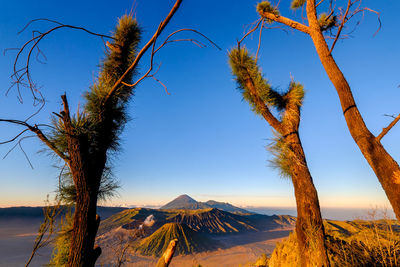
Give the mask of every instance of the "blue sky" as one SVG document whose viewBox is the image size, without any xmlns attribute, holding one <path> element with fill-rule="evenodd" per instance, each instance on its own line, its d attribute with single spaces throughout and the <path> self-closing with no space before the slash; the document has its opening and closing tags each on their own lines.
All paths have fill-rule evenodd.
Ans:
<svg viewBox="0 0 400 267">
<path fill-rule="evenodd" d="M 195 28 L 208 36 L 221 47 L 221 51 L 209 46 L 201 49 L 189 43 L 174 43 L 161 51 L 155 60 L 162 65 L 156 77 L 168 86 L 171 95 L 167 95 L 160 85 L 151 80 L 141 83 L 129 107 L 130 120 L 122 136 L 123 149 L 114 159 L 114 172 L 121 184 L 119 196 L 106 204 L 121 205 L 162 204 L 185 192 L 199 201 L 214 199 L 240 205 L 265 206 L 294 206 L 293 188 L 289 180 L 280 178 L 277 172 L 269 167 L 268 160 L 272 157 L 265 148 L 272 132 L 265 121 L 253 114 L 238 92 L 227 62 L 227 52 L 243 34 L 245 27 L 258 18 L 255 9 L 257 1 L 201 1 L 185 0 L 166 30 L 164 35 L 180 28 Z M 342 114 L 336 93 L 320 63 L 310 39 L 302 33 L 264 30 L 259 61 L 266 76 L 274 87 L 287 88 L 291 75 L 305 86 L 306 95 L 302 113 L 301 135 L 309 166 L 323 207 L 367 207 L 389 205 L 383 190 L 349 134 Z M 398 63 L 400 59 L 397 11 L 400 5 L 397 0 L 377 1 L 364 1 L 364 5 L 380 12 L 382 24 L 381 32 L 372 37 L 378 26 L 376 16 L 367 13 L 361 24 L 349 39 L 338 42 L 333 55 L 351 85 L 359 108 L 369 128 L 376 134 L 391 121 L 382 115 L 399 113 L 400 80 Z M 48 122 L 50 112 L 60 110 L 60 95 L 65 91 L 73 108 L 82 102 L 82 93 L 94 82 L 104 50 L 101 39 L 71 30 L 60 30 L 44 40 L 41 47 L 47 58 L 47 64 L 32 63 L 32 75 L 41 86 L 47 101 L 46 108 L 30 122 Z M 0 49 L 19 47 L 31 36 L 29 30 L 17 36 L 18 31 L 32 18 L 49 18 L 68 24 L 85 27 L 93 31 L 107 34 L 112 31 L 118 17 L 132 10 L 133 1 L 97 1 L 95 6 L 87 1 L 18 1 L 0 1 Z M 1 175 L 0 206 L 41 205 L 48 194 L 56 189 L 58 171 L 53 166 L 55 161 L 44 153 L 36 153 L 44 147 L 34 138 L 23 140 L 23 146 L 34 167 L 32 171 L 21 150 L 16 149 L 0 162 Z M 9 86 L 15 52 L 10 51 L 0 57 L 0 118 L 26 118 L 33 110 L 29 94 L 24 92 L 24 105 L 17 102 L 15 90 L 5 97 L 5 91 Z M 152 35 L 161 19 L 168 13 L 174 1 L 136 0 L 136 16 L 143 29 L 143 44 Z M 400 159 L 399 125 L 381 141 L 396 160 Z M 3 124 L 0 127 L 0 137 L 3 141 L 18 132 L 18 128 Z M 281 1 L 281 14 L 292 16 L 288 1 Z M 255 53 L 257 40 L 256 35 L 245 43 Z M 45 29 L 49 24 L 38 23 L 29 29 Z M 0 156 L 5 155 L 11 146 L 0 146 Z M 146 70 L 149 58 L 143 58 L 140 70 Z"/>
</svg>

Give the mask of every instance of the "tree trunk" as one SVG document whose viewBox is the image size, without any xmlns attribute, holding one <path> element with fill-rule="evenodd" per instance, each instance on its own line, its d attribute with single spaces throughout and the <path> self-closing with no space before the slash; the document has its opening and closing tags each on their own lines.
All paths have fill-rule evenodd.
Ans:
<svg viewBox="0 0 400 267">
<path fill-rule="evenodd" d="M 178 241 L 178 239 L 175 239 L 171 240 L 167 248 L 162 255 L 157 263 L 156 267 L 168 267 L 173 257 Z"/>
<path fill-rule="evenodd" d="M 98 158 L 89 158 L 85 151 L 87 151 L 87 139 L 77 135 L 71 121 L 66 95 L 63 95 L 62 98 L 64 109 L 61 113 L 64 122 L 65 130 L 67 137 L 67 142 L 69 158 L 68 162 L 69 166 L 76 190 L 76 199 L 71 243 L 70 244 L 68 259 L 68 266 L 73 267 L 89 267 L 94 266 L 96 260 L 101 253 L 100 247 L 94 248 L 94 244 L 97 231 L 99 225 L 100 219 L 96 214 L 97 200 L 101 177 L 106 159 L 105 153 L 100 155 Z"/>
<path fill-rule="evenodd" d="M 74 267 L 77 266 L 81 267 L 94 266 L 98 257 L 101 253 L 100 247 L 94 248 L 95 239 L 100 220 L 99 216 L 96 216 L 97 196 L 97 192 L 90 192 L 86 186 L 85 190 L 80 191 L 77 192 L 77 196 L 74 215 L 73 229 L 68 262 L 68 266 Z"/>
<path fill-rule="evenodd" d="M 331 81 L 335 87 L 338 94 L 345 119 L 350 133 L 363 155 L 366 159 L 378 178 L 392 206 L 398 220 L 400 220 L 400 168 L 398 164 L 384 148 L 380 142 L 368 129 L 356 105 L 349 85 L 343 74 L 337 65 L 329 50 L 328 46 L 318 24 L 314 0 L 307 0 L 307 15 L 309 23 L 310 32 L 309 32 L 322 64 Z"/>
<path fill-rule="evenodd" d="M 307 164 L 305 156 L 298 133 L 296 132 L 287 136 L 285 140 L 290 146 L 293 153 L 293 160 L 294 164 L 291 165 L 291 171 L 295 194 L 297 210 L 296 232 L 297 240 L 298 240 L 299 266 L 330 266 L 324 240 L 325 235 L 323 223 L 320 211 L 320 207 L 317 193 L 310 173 Z"/>
</svg>

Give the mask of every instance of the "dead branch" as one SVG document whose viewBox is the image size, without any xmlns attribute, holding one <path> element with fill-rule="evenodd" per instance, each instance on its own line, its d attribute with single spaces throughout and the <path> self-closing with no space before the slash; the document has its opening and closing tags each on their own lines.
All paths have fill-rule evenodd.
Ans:
<svg viewBox="0 0 400 267">
<path fill-rule="evenodd" d="M 166 26 L 179 7 L 182 1 L 183 0 L 177 0 L 167 16 L 160 24 L 160 25 L 152 37 L 146 44 L 139 52 L 133 62 L 124 73 L 117 81 L 113 86 L 108 94 L 105 98 L 103 104 L 103 106 L 107 106 L 107 104 L 109 100 L 113 95 L 128 73 L 136 67 L 144 54 L 153 44 Z"/>
<path fill-rule="evenodd" d="M 391 129 L 400 119 L 400 114 L 398 114 L 394 119 L 387 127 L 382 129 L 382 131 L 376 138 L 376 139 L 379 143 L 380 141 Z"/>
<path fill-rule="evenodd" d="M 331 54 L 339 37 L 342 30 L 347 20 L 347 16 L 350 9 L 352 5 L 352 1 L 350 0 L 348 0 L 348 2 L 346 10 L 341 22 L 341 23 L 339 27 L 335 38 L 333 42 L 329 51 L 330 55 Z"/>
<path fill-rule="evenodd" d="M 292 28 L 300 31 L 304 33 L 309 34 L 309 27 L 301 23 L 290 19 L 283 16 L 272 14 L 274 13 L 264 12 L 266 11 L 261 11 L 259 14 L 264 18 L 270 20 L 283 24 Z"/>
<path fill-rule="evenodd" d="M 259 34 L 259 38 L 258 43 L 257 50 L 255 58 L 256 61 L 257 63 L 259 51 L 260 50 L 261 42 L 262 32 L 264 24 L 264 20 L 262 20 L 262 21 Z"/>
<path fill-rule="evenodd" d="M 316 4 L 315 8 L 316 6 L 316 8 L 321 4 L 326 0 L 321 0 Z"/>
<path fill-rule="evenodd" d="M 243 41 L 244 39 L 256 30 L 257 30 L 257 29 L 263 20 L 264 19 L 260 19 L 256 21 L 256 25 L 252 28 L 246 33 L 244 35 L 238 42 L 239 46 Z"/>
<path fill-rule="evenodd" d="M 57 24 L 58 25 L 50 29 L 45 32 L 33 31 L 33 37 L 22 45 L 22 47 L 18 49 L 18 52 L 14 62 L 13 69 L 13 73 L 11 76 L 13 83 L 7 91 L 7 94 L 13 87 L 17 87 L 19 101 L 22 102 L 22 98 L 20 90 L 20 86 L 29 88 L 33 96 L 34 100 L 34 105 L 38 101 L 39 103 L 44 100 L 37 86 L 34 82 L 30 72 L 30 65 L 31 61 L 34 51 L 37 51 L 36 58 L 43 54 L 38 45 L 43 39 L 51 33 L 62 28 L 66 28 L 83 31 L 91 35 L 103 38 L 107 38 L 112 39 L 110 36 L 93 32 L 83 27 L 75 26 L 61 23 L 57 21 L 48 19 L 39 18 L 29 21 L 19 33 L 25 31 L 29 26 L 35 22 L 41 21 L 45 21 Z M 28 51 L 27 59 L 22 68 L 18 69 L 18 67 L 23 51 Z"/>
<path fill-rule="evenodd" d="M 58 199 L 55 205 L 52 205 L 51 206 L 47 198 L 46 203 L 47 205 L 43 208 L 44 218 L 44 222 L 39 226 L 38 234 L 35 240 L 34 245 L 30 257 L 24 267 L 28 267 L 34 257 L 39 249 L 48 245 L 52 241 L 51 237 L 54 232 L 56 228 L 55 225 L 56 219 L 62 210 L 61 203 Z"/>
<path fill-rule="evenodd" d="M 127 83 L 123 81 L 120 83 L 126 86 L 133 87 L 137 86 L 143 79 L 148 78 L 152 78 L 156 81 L 163 86 L 167 94 L 170 95 L 168 91 L 166 86 L 159 80 L 155 76 L 156 72 L 158 72 L 159 67 L 157 71 L 151 74 L 151 72 L 153 69 L 154 61 L 154 57 L 157 52 L 162 48 L 169 43 L 178 42 L 191 42 L 201 48 L 206 47 L 206 45 L 200 41 L 196 39 L 191 38 L 179 39 L 170 39 L 178 33 L 186 31 L 190 32 L 194 32 L 195 34 L 199 35 L 204 38 L 209 42 L 215 47 L 220 50 L 222 49 L 209 38 L 205 35 L 195 29 L 185 28 L 181 29 L 175 31 L 168 35 L 164 41 L 159 47 L 155 48 L 155 46 L 157 39 L 153 42 L 152 47 L 150 58 L 150 66 L 146 73 L 140 77 L 137 81 L 132 84 Z M 158 30 L 160 29 L 161 24 L 160 23 Z"/>
<path fill-rule="evenodd" d="M 8 119 L 0 119 L 0 122 L 5 122 L 13 124 L 16 124 L 28 128 L 21 132 L 11 139 L 0 143 L 0 145 L 3 144 L 9 143 L 14 141 L 23 133 L 27 131 L 28 130 L 36 134 L 36 136 L 52 150 L 61 158 L 66 161 L 69 161 L 69 157 L 67 156 L 56 147 L 45 135 L 39 127 L 40 125 L 35 124 L 33 126 L 29 124 L 25 121 L 16 120 Z"/>
<path fill-rule="evenodd" d="M 168 35 L 164 41 L 155 51 L 155 53 L 168 43 L 176 41 L 179 41 L 177 40 L 170 40 L 170 38 L 178 33 L 185 31 L 192 32 L 204 38 L 215 47 L 220 50 L 222 50 L 217 44 L 212 41 L 212 40 L 202 33 L 194 29 L 188 28 L 184 28 L 175 31 Z"/>
</svg>

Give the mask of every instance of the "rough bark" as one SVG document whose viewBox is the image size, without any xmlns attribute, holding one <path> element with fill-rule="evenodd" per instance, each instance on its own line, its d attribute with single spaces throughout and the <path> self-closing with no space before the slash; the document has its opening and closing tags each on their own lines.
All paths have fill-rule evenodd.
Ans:
<svg viewBox="0 0 400 267">
<path fill-rule="evenodd" d="M 329 266 L 329 261 L 327 255 L 324 238 L 325 234 L 323 223 L 320 211 L 320 207 L 317 192 L 307 165 L 304 153 L 298 133 L 297 132 L 290 135 L 286 138 L 286 142 L 290 143 L 295 159 L 296 163 L 291 166 L 292 179 L 294 187 L 297 210 L 296 233 L 298 244 L 298 250 L 300 262 L 300 266 Z"/>
<path fill-rule="evenodd" d="M 351 135 L 362 153 L 375 173 L 383 188 L 392 206 L 398 220 L 400 220 L 400 168 L 398 164 L 385 149 L 380 142 L 380 139 L 376 138 L 368 129 L 357 107 L 350 87 L 342 72 L 336 63 L 330 52 L 327 44 L 319 26 L 317 19 L 315 4 L 315 0 L 308 0 L 306 10 L 309 23 L 309 32 L 321 62 L 329 78 L 336 89 L 339 97 L 346 122 Z"/>
<path fill-rule="evenodd" d="M 69 158 L 68 162 L 71 173 L 76 189 L 76 199 L 72 235 L 69 251 L 68 266 L 75 267 L 94 266 L 96 260 L 101 253 L 100 247 L 94 248 L 95 237 L 97 232 L 100 221 L 99 216 L 96 216 L 97 198 L 102 173 L 104 166 L 105 160 L 97 162 L 97 166 L 93 166 L 92 162 L 96 162 L 96 160 L 89 160 L 87 153 L 87 140 L 76 134 L 72 124 L 67 99 L 64 94 L 62 98 L 64 109 L 61 113 L 63 120 L 67 137 L 67 142 Z"/>
<path fill-rule="evenodd" d="M 325 232 L 322 219 L 317 191 L 313 183 L 312 177 L 307 165 L 305 154 L 300 139 L 298 131 L 300 122 L 300 107 L 294 104 L 289 101 L 286 106 L 282 121 L 279 121 L 273 116 L 268 107 L 258 95 L 254 84 L 251 79 L 246 79 L 246 85 L 252 96 L 253 102 L 257 105 L 259 110 L 264 118 L 276 131 L 282 135 L 290 150 L 290 157 L 291 163 L 290 167 L 291 177 L 293 182 L 295 194 L 297 210 L 296 233 L 298 244 L 298 253 L 300 261 L 300 266 L 330 266 L 325 243 Z"/>
</svg>

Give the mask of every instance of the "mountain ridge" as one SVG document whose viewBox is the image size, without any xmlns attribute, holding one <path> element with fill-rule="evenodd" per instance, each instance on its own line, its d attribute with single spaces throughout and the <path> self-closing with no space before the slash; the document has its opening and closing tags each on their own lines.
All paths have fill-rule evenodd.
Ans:
<svg viewBox="0 0 400 267">
<path fill-rule="evenodd" d="M 226 202 L 220 202 L 213 200 L 209 200 L 205 202 L 200 202 L 195 200 L 188 195 L 187 194 L 183 194 L 174 199 L 161 207 L 159 209 L 166 210 L 196 210 L 214 208 L 225 211 L 233 213 L 246 214 L 254 214 L 254 213 L 238 207 Z"/>
</svg>

